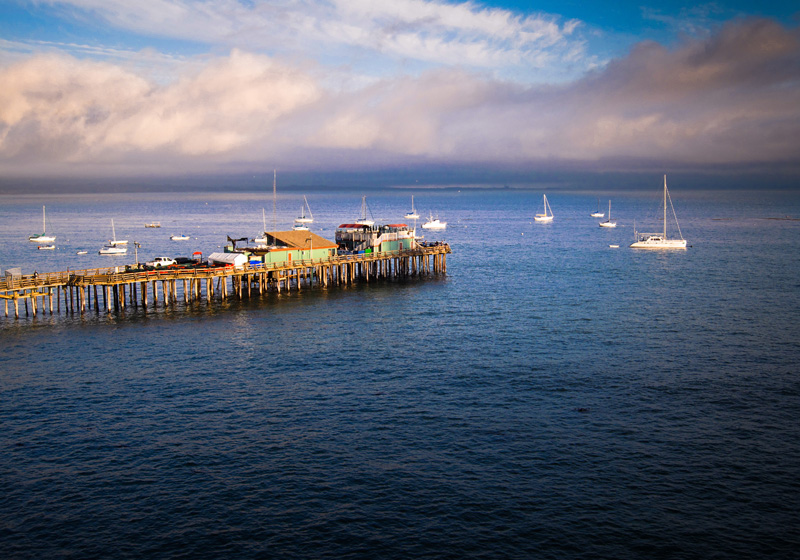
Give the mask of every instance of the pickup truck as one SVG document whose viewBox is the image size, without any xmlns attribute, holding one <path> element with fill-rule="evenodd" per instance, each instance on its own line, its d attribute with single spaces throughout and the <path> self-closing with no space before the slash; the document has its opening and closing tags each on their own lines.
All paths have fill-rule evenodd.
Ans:
<svg viewBox="0 0 800 560">
<path fill-rule="evenodd" d="M 145 263 L 146 266 L 155 268 L 171 266 L 177 263 L 174 259 L 167 257 L 156 257 L 153 261 L 149 261 Z"/>
</svg>

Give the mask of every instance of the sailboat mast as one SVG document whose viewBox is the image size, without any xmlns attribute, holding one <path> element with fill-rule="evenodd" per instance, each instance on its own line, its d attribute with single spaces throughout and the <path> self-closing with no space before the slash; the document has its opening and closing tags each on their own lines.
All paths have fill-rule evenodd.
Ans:
<svg viewBox="0 0 800 560">
<path fill-rule="evenodd" d="M 274 170 L 273 187 L 273 231 L 277 231 L 277 227 L 276 204 L 276 170 Z"/>
<path fill-rule="evenodd" d="M 45 214 L 45 207 L 43 204 L 43 226 L 42 231 L 45 232 L 46 232 L 46 226 L 45 221 L 46 223 Z"/>
<path fill-rule="evenodd" d="M 664 239 L 668 238 L 667 237 L 667 211 L 666 207 L 667 197 L 667 190 L 666 173 L 664 176 L 664 202 L 663 200 L 664 208 L 663 214 L 664 232 Z"/>
</svg>

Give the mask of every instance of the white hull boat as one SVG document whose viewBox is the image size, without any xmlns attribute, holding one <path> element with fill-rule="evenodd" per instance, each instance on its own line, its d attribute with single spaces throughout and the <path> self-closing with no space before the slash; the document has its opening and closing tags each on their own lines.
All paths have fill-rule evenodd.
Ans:
<svg viewBox="0 0 800 560">
<path fill-rule="evenodd" d="M 171 240 L 176 241 L 182 241 L 189 240 L 191 236 L 183 235 L 174 235 L 170 237 Z"/>
<path fill-rule="evenodd" d="M 610 208 L 611 204 L 609 199 L 609 206 L 608 213 L 609 215 L 608 220 L 599 223 L 599 227 L 608 228 L 614 228 L 618 225 L 617 224 L 616 222 L 611 220 L 611 215 Z"/>
<path fill-rule="evenodd" d="M 362 196 L 361 214 L 361 218 L 357 219 L 356 222 L 357 224 L 365 226 L 373 226 L 375 222 L 373 219 L 367 218 L 367 213 L 369 212 L 371 216 L 371 213 L 368 209 L 366 202 L 366 196 Z"/>
<path fill-rule="evenodd" d="M 304 204 L 301 208 L 301 216 L 295 219 L 295 223 L 305 224 L 308 223 L 313 223 L 313 214 L 312 214 L 305 195 L 303 196 Z M 305 213 L 306 207 L 308 210 L 308 217 Z"/>
<path fill-rule="evenodd" d="M 437 230 L 442 230 L 447 228 L 447 222 L 443 222 L 438 218 L 433 218 L 432 214 L 427 221 L 420 226 L 424 229 Z"/>
<path fill-rule="evenodd" d="M 598 200 L 598 206 L 597 211 L 594 212 L 589 215 L 592 217 L 600 218 L 604 217 L 604 213 L 600 211 L 599 202 L 599 198 Z"/>
<path fill-rule="evenodd" d="M 37 234 L 32 235 L 28 238 L 30 242 L 45 243 L 52 243 L 56 241 L 56 236 L 46 234 L 46 210 L 44 205 L 43 208 L 43 233 Z"/>
<path fill-rule="evenodd" d="M 112 218 L 111 222 L 112 230 L 112 240 L 108 241 L 107 245 L 100 249 L 99 254 L 104 255 L 118 255 L 127 253 L 127 240 L 118 240 L 116 239 L 114 222 Z"/>
<path fill-rule="evenodd" d="M 554 217 L 548 201 L 545 194 L 543 197 L 543 214 L 536 214 L 533 219 L 538 222 L 551 222 Z"/>
<path fill-rule="evenodd" d="M 411 207 L 412 205 L 411 211 L 405 214 L 404 218 L 410 220 L 418 220 L 420 217 L 416 210 L 414 206 L 414 198 L 412 194 L 411 199 Z"/>
<path fill-rule="evenodd" d="M 664 175 L 663 208 L 663 222 L 664 226 L 663 233 L 634 233 L 637 237 L 637 241 L 630 245 L 631 248 L 648 249 L 686 249 L 688 243 L 682 236 L 675 212 L 667 188 L 666 175 Z M 672 211 L 680 239 L 670 239 L 667 235 L 667 205 L 668 201 Z"/>
</svg>

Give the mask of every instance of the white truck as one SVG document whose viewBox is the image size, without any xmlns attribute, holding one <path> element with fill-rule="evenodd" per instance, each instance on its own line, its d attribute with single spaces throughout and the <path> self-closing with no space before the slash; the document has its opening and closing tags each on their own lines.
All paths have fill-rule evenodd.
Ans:
<svg viewBox="0 0 800 560">
<path fill-rule="evenodd" d="M 154 260 L 146 262 L 145 265 L 149 267 L 157 268 L 161 267 L 165 267 L 176 264 L 176 262 L 174 259 L 167 257 L 155 257 Z"/>
</svg>

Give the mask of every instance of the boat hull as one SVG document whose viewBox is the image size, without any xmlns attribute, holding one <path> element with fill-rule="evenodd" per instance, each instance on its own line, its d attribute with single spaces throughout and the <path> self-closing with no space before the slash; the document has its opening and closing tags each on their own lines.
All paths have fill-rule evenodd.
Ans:
<svg viewBox="0 0 800 560">
<path fill-rule="evenodd" d="M 608 222 L 603 222 L 599 223 L 599 227 L 608 228 L 614 228 L 617 226 L 616 222 L 610 222 L 606 221 Z"/>
<path fill-rule="evenodd" d="M 537 222 L 552 222 L 553 220 L 553 216 L 542 216 L 538 215 L 533 218 Z"/>
<path fill-rule="evenodd" d="M 686 240 L 670 239 L 666 239 L 658 237 L 651 237 L 635 242 L 629 246 L 632 248 L 643 249 L 686 249 L 687 245 Z"/>
<path fill-rule="evenodd" d="M 123 247 L 106 247 L 100 250 L 99 250 L 98 254 L 103 255 L 122 255 L 127 254 L 127 248 Z"/>
<path fill-rule="evenodd" d="M 45 243 L 51 243 L 55 241 L 56 237 L 54 236 L 50 236 L 43 235 L 39 236 L 30 236 L 29 239 L 30 242 Z"/>
</svg>

